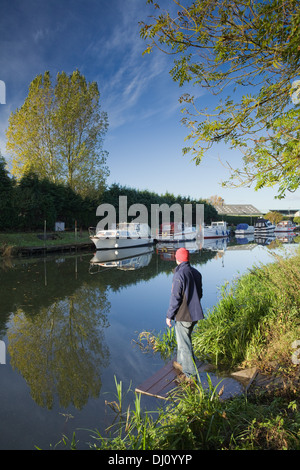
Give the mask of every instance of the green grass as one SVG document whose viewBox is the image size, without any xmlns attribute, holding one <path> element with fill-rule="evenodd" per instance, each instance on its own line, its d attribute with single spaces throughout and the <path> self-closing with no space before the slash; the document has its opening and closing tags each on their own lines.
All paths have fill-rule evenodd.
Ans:
<svg viewBox="0 0 300 470">
<path fill-rule="evenodd" d="M 27 232 L 13 233 L 0 232 L 0 251 L 8 250 L 13 247 L 35 247 L 50 246 L 69 244 L 78 243 L 86 243 L 90 242 L 89 235 L 87 231 L 81 233 L 77 232 L 76 237 L 74 231 L 69 231 L 54 233 L 58 237 L 54 240 L 49 239 L 45 240 L 39 238 L 38 235 L 43 236 L 43 231 L 40 232 L 32 233 Z"/>
<path fill-rule="evenodd" d="M 204 390 L 200 384 L 196 385 L 194 389 L 187 387 L 181 387 L 168 403 L 154 412 L 141 409 L 141 396 L 135 393 L 133 402 L 124 411 L 122 403 L 125 397 L 122 391 L 122 382 L 116 382 L 117 394 L 117 400 L 106 404 L 115 411 L 115 420 L 103 434 L 96 429 L 89 431 L 90 440 L 88 444 L 90 449 L 103 450 L 160 450 L 164 451 L 173 450 L 180 451 L 185 450 L 300 450 L 300 407 L 299 395 L 291 396 L 285 390 L 285 395 L 281 396 L 265 395 L 239 396 L 229 400 L 221 401 L 210 381 L 208 390 Z M 71 442 L 64 435 L 59 444 L 74 449 L 78 443 L 74 432 Z M 129 389 L 126 393 L 134 393 Z"/>
</svg>

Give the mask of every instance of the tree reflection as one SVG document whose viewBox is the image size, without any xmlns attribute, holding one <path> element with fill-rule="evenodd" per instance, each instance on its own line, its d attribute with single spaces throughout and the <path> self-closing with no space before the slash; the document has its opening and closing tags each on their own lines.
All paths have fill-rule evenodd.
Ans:
<svg viewBox="0 0 300 470">
<path fill-rule="evenodd" d="M 20 371 L 30 388 L 32 397 L 40 407 L 52 408 L 57 395 L 60 406 L 66 407 L 72 403 L 79 410 L 85 405 L 90 397 L 98 397 L 101 387 L 101 369 L 108 366 L 109 350 L 104 341 L 104 328 L 108 327 L 107 315 L 110 309 L 110 304 L 106 297 L 105 289 L 96 288 L 84 283 L 71 295 L 56 301 L 48 307 L 42 307 L 37 315 L 28 317 L 20 308 L 10 321 L 7 333 L 9 344 L 10 362 L 12 366 Z"/>
</svg>

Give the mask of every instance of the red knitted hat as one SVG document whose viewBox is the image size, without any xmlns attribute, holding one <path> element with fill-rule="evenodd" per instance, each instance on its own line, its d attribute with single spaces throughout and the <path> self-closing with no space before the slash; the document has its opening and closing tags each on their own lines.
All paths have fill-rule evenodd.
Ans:
<svg viewBox="0 0 300 470">
<path fill-rule="evenodd" d="M 176 260 L 178 260 L 180 262 L 185 262 L 189 261 L 189 251 L 184 248 L 181 248 L 176 251 Z"/>
</svg>

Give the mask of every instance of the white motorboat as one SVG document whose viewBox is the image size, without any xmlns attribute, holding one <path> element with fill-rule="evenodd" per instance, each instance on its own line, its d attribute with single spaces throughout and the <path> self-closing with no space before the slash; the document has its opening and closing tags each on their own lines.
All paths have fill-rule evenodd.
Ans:
<svg viewBox="0 0 300 470">
<path fill-rule="evenodd" d="M 227 223 L 223 221 L 215 221 L 217 222 L 212 222 L 210 226 L 206 225 L 204 227 L 204 239 L 209 238 L 220 238 L 227 237 L 231 234 L 227 227 Z"/>
<path fill-rule="evenodd" d="M 254 234 L 254 226 L 249 226 L 249 225 L 245 223 L 241 223 L 237 225 L 235 232 L 235 236 L 237 237 L 241 235 L 242 235 Z"/>
<path fill-rule="evenodd" d="M 295 223 L 294 225 L 290 220 L 283 220 L 277 224 L 275 228 L 275 232 L 287 232 L 289 233 L 294 231 L 296 227 Z"/>
<path fill-rule="evenodd" d="M 98 231 L 91 227 L 89 230 L 91 239 L 95 245 L 97 250 L 119 249 L 149 245 L 153 244 L 153 239 L 151 238 L 150 229 L 148 224 L 138 223 L 121 223 L 107 230 L 98 230 Z"/>
<path fill-rule="evenodd" d="M 263 218 L 264 217 L 259 217 L 256 221 L 254 226 L 254 230 L 255 234 L 266 234 L 274 232 L 275 228 L 275 225 L 273 224 L 268 220 Z"/>
</svg>

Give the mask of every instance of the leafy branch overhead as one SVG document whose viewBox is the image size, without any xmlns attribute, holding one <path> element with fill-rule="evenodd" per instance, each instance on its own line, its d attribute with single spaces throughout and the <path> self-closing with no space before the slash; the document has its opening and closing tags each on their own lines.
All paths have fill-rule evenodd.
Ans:
<svg viewBox="0 0 300 470">
<path fill-rule="evenodd" d="M 170 11 L 163 11 L 158 3 L 148 0 L 148 4 L 154 4 L 156 14 L 149 18 L 148 24 L 141 22 L 141 36 L 149 42 L 145 52 L 151 52 L 154 46 L 167 53 L 174 55 L 174 65 L 170 72 L 172 79 L 182 85 L 189 83 L 211 93 L 215 96 L 226 93 L 227 97 L 215 103 L 213 108 L 201 108 L 205 98 L 183 94 L 180 101 L 185 104 L 183 120 L 189 130 L 187 139 L 191 144 L 184 149 L 184 153 L 191 152 L 197 165 L 203 156 L 215 143 L 224 142 L 234 149 L 243 150 L 243 169 L 232 169 L 231 184 L 240 185 L 255 184 L 255 188 L 278 185 L 278 196 L 283 197 L 286 191 L 294 191 L 300 186 L 299 143 L 299 99 L 291 100 L 299 92 L 292 85 L 300 74 L 300 0 L 271 0 L 267 2 L 256 0 L 203 0 L 187 1 L 169 0 Z"/>
</svg>

